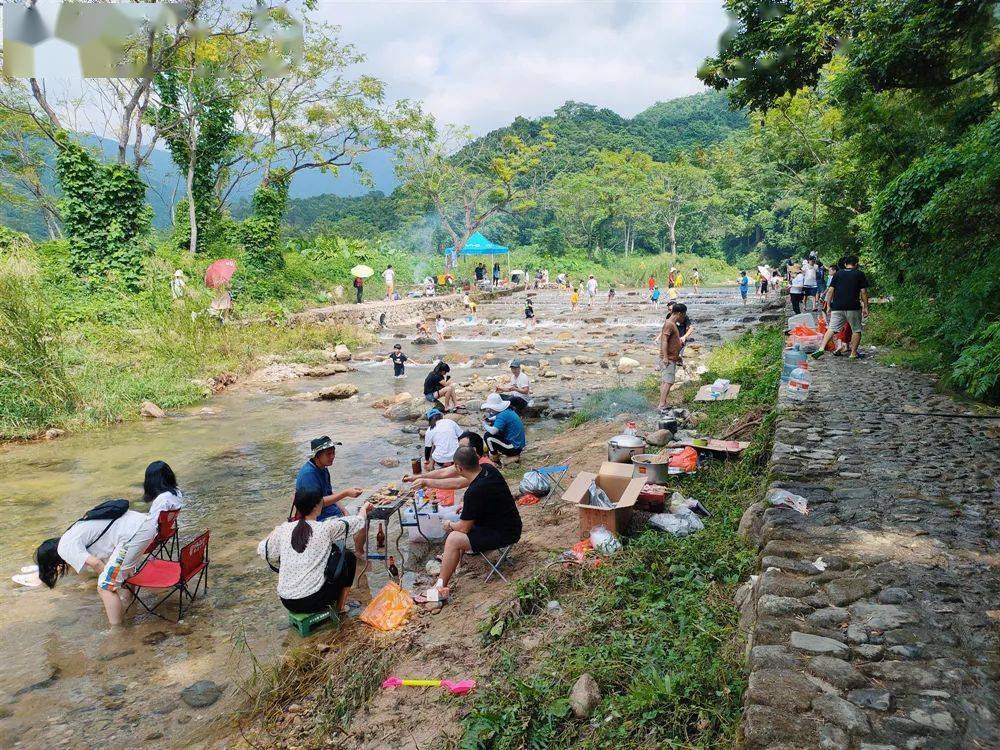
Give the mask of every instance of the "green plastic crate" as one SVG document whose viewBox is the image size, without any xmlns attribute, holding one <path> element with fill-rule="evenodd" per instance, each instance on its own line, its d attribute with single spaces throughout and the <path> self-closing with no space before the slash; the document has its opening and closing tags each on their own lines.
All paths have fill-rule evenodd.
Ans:
<svg viewBox="0 0 1000 750">
<path fill-rule="evenodd" d="M 306 637 L 314 631 L 328 623 L 336 623 L 338 620 L 332 608 L 318 612 L 299 614 L 288 612 L 288 621 L 291 626 L 297 630 L 300 636 Z"/>
</svg>

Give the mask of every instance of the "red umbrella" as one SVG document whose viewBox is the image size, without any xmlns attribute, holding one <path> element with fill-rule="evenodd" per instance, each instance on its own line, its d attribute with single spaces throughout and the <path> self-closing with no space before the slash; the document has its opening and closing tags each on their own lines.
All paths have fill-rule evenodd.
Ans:
<svg viewBox="0 0 1000 750">
<path fill-rule="evenodd" d="M 206 270 L 204 279 L 206 287 L 213 288 L 221 286 L 229 282 L 233 275 L 236 269 L 236 262 L 231 259 L 221 259 L 212 263 Z"/>
</svg>

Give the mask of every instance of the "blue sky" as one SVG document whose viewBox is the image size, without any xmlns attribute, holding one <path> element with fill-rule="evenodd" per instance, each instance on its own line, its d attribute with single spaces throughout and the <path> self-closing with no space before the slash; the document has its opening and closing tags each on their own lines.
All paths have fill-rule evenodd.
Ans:
<svg viewBox="0 0 1000 750">
<path fill-rule="evenodd" d="M 549 113 L 567 100 L 585 101 L 630 116 L 656 102 L 704 90 L 694 73 L 703 58 L 715 51 L 718 39 L 726 24 L 721 0 L 667 0 L 644 2 L 553 0 L 539 2 L 532 0 L 480 1 L 369 0 L 365 2 L 319 2 L 318 13 L 324 20 L 342 26 L 342 38 L 357 45 L 369 57 L 364 69 L 386 81 L 391 97 L 418 99 L 443 122 L 469 125 L 479 134 L 508 123 L 517 115 L 537 116 Z"/>
</svg>

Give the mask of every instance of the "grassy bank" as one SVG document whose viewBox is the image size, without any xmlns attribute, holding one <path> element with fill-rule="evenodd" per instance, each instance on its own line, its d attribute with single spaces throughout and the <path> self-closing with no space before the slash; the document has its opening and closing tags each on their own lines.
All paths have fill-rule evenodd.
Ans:
<svg viewBox="0 0 1000 750">
<path fill-rule="evenodd" d="M 748 334 L 722 347 L 709 357 L 707 378 L 724 377 L 745 385 L 740 400 L 696 405 L 706 415 L 702 429 L 714 433 L 739 420 L 757 419 L 750 446 L 738 461 L 713 463 L 679 483 L 685 493 L 702 501 L 713 513 L 704 530 L 684 539 L 649 530 L 630 540 L 622 551 L 595 569 L 564 572 L 555 567 L 519 583 L 515 601 L 495 610 L 483 638 L 500 651 L 494 676 L 477 697 L 475 707 L 466 720 L 462 748 L 728 748 L 735 743 L 745 681 L 733 592 L 750 572 L 754 554 L 735 534 L 744 509 L 762 495 L 766 484 L 765 468 L 773 437 L 772 410 L 780 367 L 781 335 L 775 330 Z M 574 681 L 587 671 L 599 684 L 602 698 L 588 723 L 573 717 L 567 698 Z M 557 598 L 564 612 L 554 624 L 546 612 L 546 601 Z M 526 649 L 524 642 L 540 644 Z"/>
<path fill-rule="evenodd" d="M 272 309 L 274 301 L 245 304 L 238 312 L 258 322 L 223 326 L 203 314 L 211 298 L 207 291 L 194 291 L 181 302 L 171 301 L 165 279 L 151 272 L 148 288 L 132 294 L 114 286 L 88 287 L 68 271 L 65 247 L 57 243 L 0 257 L 0 439 L 30 438 L 51 427 L 79 429 L 138 417 L 141 401 L 150 400 L 167 410 L 195 403 L 210 394 L 209 378 L 224 374 L 240 375 L 253 367 L 265 355 L 282 355 L 307 360 L 319 350 L 339 342 L 357 346 L 363 336 L 357 331 L 326 326 L 286 327 Z M 312 288 L 301 288 L 303 296 Z"/>
</svg>

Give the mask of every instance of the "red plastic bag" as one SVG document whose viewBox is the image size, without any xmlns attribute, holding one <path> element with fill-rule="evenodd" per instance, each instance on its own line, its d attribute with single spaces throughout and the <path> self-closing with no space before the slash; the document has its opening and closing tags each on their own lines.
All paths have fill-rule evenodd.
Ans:
<svg viewBox="0 0 1000 750">
<path fill-rule="evenodd" d="M 698 453 L 693 447 L 688 446 L 684 448 L 679 452 L 670 457 L 668 464 L 671 467 L 678 468 L 685 472 L 695 472 L 697 467 Z"/>
<path fill-rule="evenodd" d="M 372 600 L 362 613 L 359 619 L 374 628 L 385 631 L 393 630 L 404 624 L 413 614 L 415 606 L 412 596 L 397 584 L 390 581 L 382 589 Z"/>
</svg>

